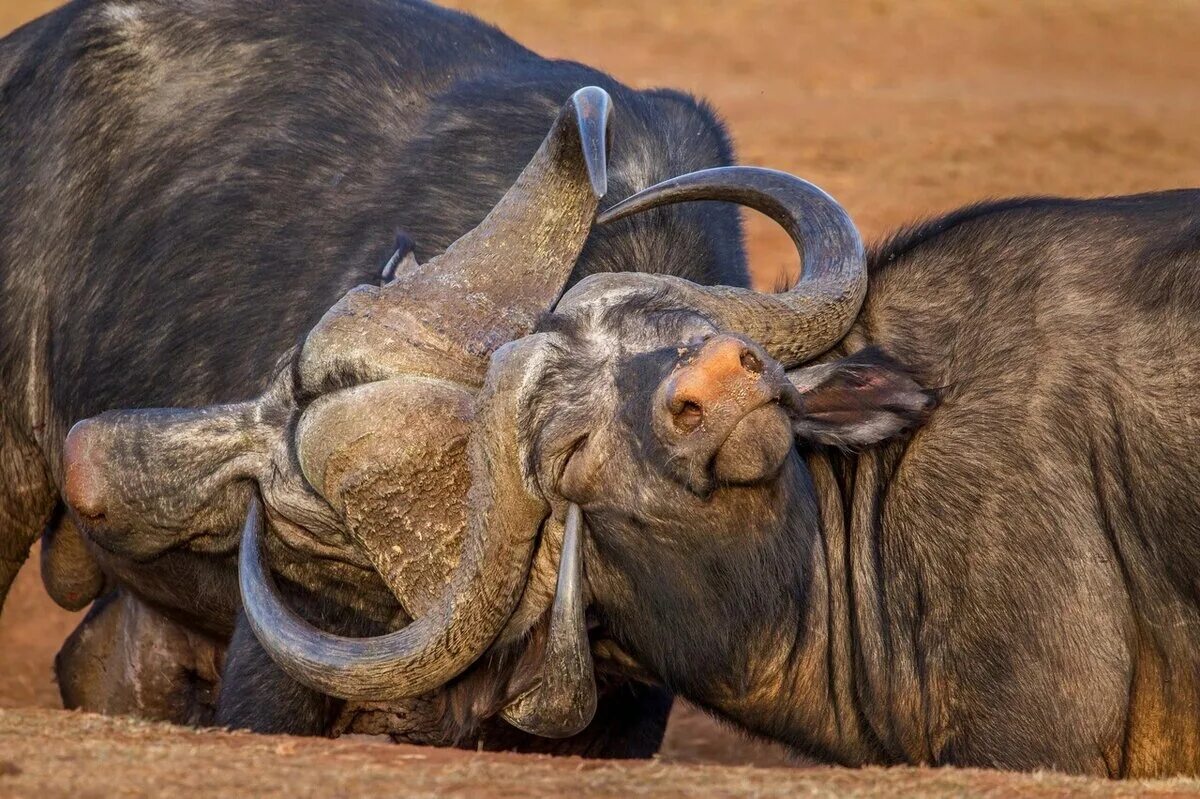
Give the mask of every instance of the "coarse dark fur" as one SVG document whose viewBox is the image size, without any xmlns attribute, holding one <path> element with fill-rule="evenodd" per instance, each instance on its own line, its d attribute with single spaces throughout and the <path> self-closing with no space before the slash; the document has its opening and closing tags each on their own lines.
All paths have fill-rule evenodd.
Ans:
<svg viewBox="0 0 1200 799">
<path fill-rule="evenodd" d="M 670 90 L 633 91 L 585 65 L 544 59 L 470 16 L 409 0 L 203 0 L 77 0 L 11 34 L 0 45 L 0 390 L 0 602 L 30 547 L 60 505 L 62 442 L 71 422 L 113 408 L 201 406 L 255 397 L 266 387 L 280 358 L 342 294 L 357 284 L 377 282 L 400 229 L 412 237 L 422 262 L 478 223 L 529 160 L 564 100 L 584 84 L 604 87 L 614 99 L 609 197 L 616 199 L 673 174 L 732 162 L 731 146 L 721 125 L 704 103 Z M 707 204 L 598 231 L 587 244 L 575 277 L 598 271 L 662 268 L 701 282 L 747 283 L 739 219 L 733 207 Z M 174 550 L 150 565 L 120 562 L 120 577 L 169 616 L 221 640 L 231 636 L 238 603 L 232 554 Z M 237 726 L 315 732 L 327 721 L 263 704 L 284 694 L 261 669 L 244 669 L 248 680 L 223 684 L 221 720 Z M 604 754 L 651 753 L 658 742 L 614 743 Z M 645 722 L 661 736 L 663 702 L 646 700 Z M 326 626 L 353 625 L 353 612 L 343 611 Z M 637 721 L 638 713 L 609 709 L 609 717 Z"/>
<path fill-rule="evenodd" d="M 790 373 L 805 397 L 794 452 L 761 482 L 699 494 L 683 483 L 649 420 L 656 388 L 691 357 L 689 342 L 714 332 L 700 316 L 645 303 L 547 320 L 549 351 L 522 422 L 531 470 L 552 495 L 581 504 L 591 536 L 585 559 L 596 615 L 624 651 L 676 692 L 745 728 L 826 760 L 849 764 L 917 763 L 1133 776 L 1200 773 L 1200 447 L 1200 190 L 1094 200 L 1028 199 L 977 205 L 895 235 L 870 251 L 868 299 L 851 332 L 828 357 Z"/>
</svg>

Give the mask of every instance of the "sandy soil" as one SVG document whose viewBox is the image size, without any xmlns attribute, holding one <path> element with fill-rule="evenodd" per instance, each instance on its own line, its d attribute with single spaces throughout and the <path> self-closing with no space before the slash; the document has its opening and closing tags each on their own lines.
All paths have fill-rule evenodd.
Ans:
<svg viewBox="0 0 1200 799">
<path fill-rule="evenodd" d="M 673 0 L 635 5 L 591 0 L 449 0 L 490 20 L 537 51 L 596 64 L 633 86 L 679 86 L 711 99 L 735 134 L 742 161 L 787 169 L 813 180 L 842 200 L 870 237 L 922 216 L 986 197 L 1039 194 L 1104 195 L 1200 184 L 1200 91 L 1200 2 L 986 0 Z M 866 772 L 600 766 L 388 749 L 371 745 L 196 735 L 72 716 L 26 711 L 0 714 L 0 794 L 100 795 L 129 782 L 131 795 L 197 784 L 267 794 L 287 784 L 287 775 L 314 761 L 300 794 L 363 791 L 383 785 L 415 792 L 471 793 L 471 786 L 488 785 L 499 795 L 536 784 L 550 791 L 582 781 L 587 795 L 706 793 L 891 795 L 897 790 L 935 794 L 1058 795 L 1075 790 L 1108 794 L 1115 786 L 1034 778 L 1011 783 L 999 775 L 916 771 Z M 31 562 L 0 619 L 0 708 L 54 708 L 59 704 L 49 671 L 54 651 L 77 620 L 46 600 Z M 751 744 L 686 708 L 673 719 L 664 761 L 776 764 L 787 762 L 779 747 Z M 759 280 L 768 285 L 794 265 L 789 244 L 766 220 L 752 218 L 749 237 Z M 52 0 L 0 0 L 0 33 L 58 4 Z M 268 762 L 283 781 L 263 776 Z M 203 764 L 222 762 L 219 776 Z"/>
<path fill-rule="evenodd" d="M 477 754 L 358 741 L 336 741 L 192 730 L 92 715 L 28 710 L 0 712 L 0 796 L 32 799 L 195 795 L 275 797 L 375 796 L 448 797 L 656 797 L 824 797 L 969 796 L 1002 798 L 1083 796 L 1092 797 L 1180 796 L 1200 789 L 1198 781 L 1122 782 L 1089 780 L 1052 774 L 1019 775 L 985 771 L 937 769 L 791 769 L 670 765 L 660 762 L 624 763 L 532 756 Z"/>
</svg>

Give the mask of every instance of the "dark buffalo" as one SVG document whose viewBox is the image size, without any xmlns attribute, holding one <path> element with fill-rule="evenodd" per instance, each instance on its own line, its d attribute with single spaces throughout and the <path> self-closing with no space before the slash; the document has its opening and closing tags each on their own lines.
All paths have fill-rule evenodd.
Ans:
<svg viewBox="0 0 1200 799">
<path fill-rule="evenodd" d="M 277 537 L 279 567 L 308 616 L 344 632 L 379 632 L 408 618 L 381 572 L 389 549 L 346 520 L 356 509 L 328 500 L 304 481 L 290 435 L 305 409 L 365 379 L 327 347 L 306 373 L 297 343 L 352 286 L 388 282 L 393 295 L 430 274 L 461 306 L 439 298 L 431 362 L 413 367 L 416 374 L 478 387 L 491 349 L 530 330 L 537 312 L 550 307 L 566 278 L 624 269 L 667 270 L 701 283 L 747 283 L 737 210 L 727 204 L 674 211 L 587 236 L 598 193 L 621 197 L 673 174 L 732 161 L 728 137 L 707 106 L 673 90 L 633 91 L 585 65 L 543 59 L 470 16 L 404 0 L 303 0 L 286 4 L 222 0 L 185 4 L 155 0 L 79 0 L 19 30 L 0 43 L 0 320 L 0 600 L 38 535 L 48 529 L 46 583 L 61 603 L 78 608 L 108 589 L 60 657 L 60 679 L 68 703 L 203 721 L 229 636 L 240 642 L 225 667 L 217 718 L 232 725 L 303 732 L 328 730 L 340 705 L 291 682 L 267 660 L 248 631 L 237 632 L 236 538 L 247 497 L 261 487 Z M 619 685 L 600 710 L 610 726 L 574 745 L 576 751 L 647 754 L 656 748 L 666 710 L 664 693 Z M 103 696 L 104 684 L 127 676 L 122 660 L 149 630 L 176 649 L 150 707 Z M 74 440 L 75 484 L 66 486 L 63 441 L 71 422 L 113 408 L 204 406 L 259 396 L 216 413 L 143 412 L 118 431 L 118 453 L 98 462 L 104 422 L 82 427 Z M 482 679 L 445 715 L 476 716 L 527 684 Z M 461 543 L 447 522 L 424 554 L 423 591 L 444 577 Z M 127 523 L 155 543 L 139 549 L 110 535 Z M 450 453 L 463 449 L 454 425 L 439 430 Z M 605 170 L 604 125 L 610 94 L 614 118 Z M 511 201 L 491 224 L 480 224 L 507 191 Z M 64 513 L 64 489 L 73 488 L 79 518 Z M 455 256 L 434 257 L 476 227 Z M 585 85 L 603 86 L 569 105 L 562 102 Z M 470 276 L 488 265 L 503 287 Z M 516 293 L 527 307 L 519 314 L 505 298 Z M 374 365 L 386 371 L 391 348 Z"/>
<path fill-rule="evenodd" d="M 979 205 L 898 234 L 865 253 L 848 219 L 828 197 L 798 179 L 758 169 L 705 170 L 652 188 L 602 215 L 602 223 L 686 199 L 723 199 L 751 204 L 782 222 L 803 250 L 804 279 L 787 295 L 761 295 L 647 275 L 593 275 L 568 292 L 536 334 L 498 350 L 482 393 L 471 447 L 491 468 L 477 471 L 474 493 L 564 516 L 581 508 L 587 531 L 580 544 L 593 616 L 615 649 L 673 690 L 737 725 L 823 759 L 849 764 L 909 763 L 1061 770 L 1119 777 L 1200 772 L 1200 446 L 1200 191 L 1180 191 L 1092 201 L 1033 199 Z M 326 636 L 301 624 L 284 623 L 268 577 L 252 559 L 257 527 L 252 512 L 243 549 L 243 578 L 251 588 L 247 609 L 263 642 L 286 669 L 308 683 L 327 684 L 331 672 L 356 678 L 363 653 L 344 650 L 314 667 L 313 650 L 334 652 Z M 479 530 L 490 547 L 531 534 L 511 525 Z"/>
<path fill-rule="evenodd" d="M 543 732 L 586 716 L 595 693 L 586 643 L 610 660 L 638 669 L 738 725 L 842 763 L 925 763 L 1059 769 L 1119 776 L 1200 771 L 1197 501 L 1195 438 L 1200 242 L 1196 191 L 1096 201 L 1028 200 L 974 207 L 899 235 L 865 254 L 847 218 L 826 196 L 787 175 L 735 169 L 674 180 L 602 218 L 615 226 L 668 223 L 661 210 L 623 222 L 617 218 L 668 202 L 703 199 L 749 203 L 784 223 L 804 250 L 805 279 L 787 296 L 764 296 L 659 276 L 595 275 L 572 289 L 536 333 L 499 349 L 484 380 L 463 382 L 472 401 L 442 395 L 434 428 L 420 428 L 405 404 L 414 393 L 388 391 L 392 348 L 374 320 L 416 312 L 405 297 L 382 293 L 355 307 L 349 294 L 306 336 L 290 383 L 284 366 L 273 393 L 238 409 L 100 417 L 72 438 L 83 479 L 78 497 L 91 540 L 155 563 L 137 572 L 147 582 L 229 572 L 201 568 L 206 547 L 227 559 L 229 521 L 260 485 L 266 517 L 253 499 L 240 572 L 250 623 L 239 630 L 248 653 L 250 628 L 285 672 L 322 695 L 403 701 L 475 676 L 467 660 L 526 656 L 493 647 L 531 632 L 543 654 L 530 693 L 504 687 L 511 719 Z M 466 530 L 460 567 L 433 575 L 410 625 L 372 615 L 389 571 L 387 551 L 364 549 L 355 532 L 389 530 L 405 559 L 404 493 L 419 502 L 440 501 L 450 528 Z M 304 476 L 350 521 L 350 537 L 312 536 L 325 519 L 288 519 L 268 464 L 287 480 L 292 427 Z M 348 449 L 306 443 L 366 435 L 368 456 L 346 462 L 388 466 L 331 482 L 329 464 Z M 173 462 L 183 475 L 216 474 L 199 492 L 181 480 L 140 494 L 144 463 Z M 222 523 L 172 529 L 152 521 L 199 504 Z M 320 594 L 293 567 L 288 542 L 323 563 Z M 628 263 L 682 273 L 692 255 L 681 247 Z M 288 604 L 338 632 L 397 628 L 383 637 L 342 639 L 288 612 Z M 201 454 L 155 462 L 180 429 Z M 275 708 L 295 708 L 295 685 L 276 678 Z M 701 229 L 699 241 L 735 242 L 733 223 L 723 233 Z M 463 346 L 472 372 L 491 346 Z M 60 278 L 67 294 L 87 284 L 77 274 Z M 365 583 L 336 579 L 339 560 Z M 212 470 L 221 457 L 254 466 Z M 264 554 L 286 586 L 278 597 Z M 56 338 L 21 339 L 34 352 Z M 225 585 L 196 595 L 230 597 Z M 546 561 L 559 566 L 548 589 Z M 133 509 L 127 498 L 158 498 Z"/>
</svg>

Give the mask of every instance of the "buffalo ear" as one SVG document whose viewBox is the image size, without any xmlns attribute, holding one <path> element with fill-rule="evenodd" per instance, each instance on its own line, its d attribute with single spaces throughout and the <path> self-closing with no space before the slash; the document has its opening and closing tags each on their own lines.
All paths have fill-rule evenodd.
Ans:
<svg viewBox="0 0 1200 799">
<path fill-rule="evenodd" d="M 920 385 L 903 366 L 873 346 L 836 362 L 806 367 L 789 372 L 788 376 L 799 392 L 803 401 L 801 411 L 793 426 L 797 437 L 814 443 L 851 449 L 866 447 L 885 441 L 921 425 L 937 404 L 936 394 Z"/>
</svg>

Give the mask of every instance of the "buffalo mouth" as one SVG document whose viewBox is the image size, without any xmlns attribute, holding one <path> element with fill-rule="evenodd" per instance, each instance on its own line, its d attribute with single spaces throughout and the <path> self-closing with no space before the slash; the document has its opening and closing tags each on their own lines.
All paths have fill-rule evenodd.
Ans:
<svg viewBox="0 0 1200 799">
<path fill-rule="evenodd" d="M 792 415 L 777 398 L 753 407 L 736 420 L 711 461 L 710 470 L 717 483 L 728 485 L 750 485 L 770 480 L 780 472 L 793 446 Z"/>
</svg>

